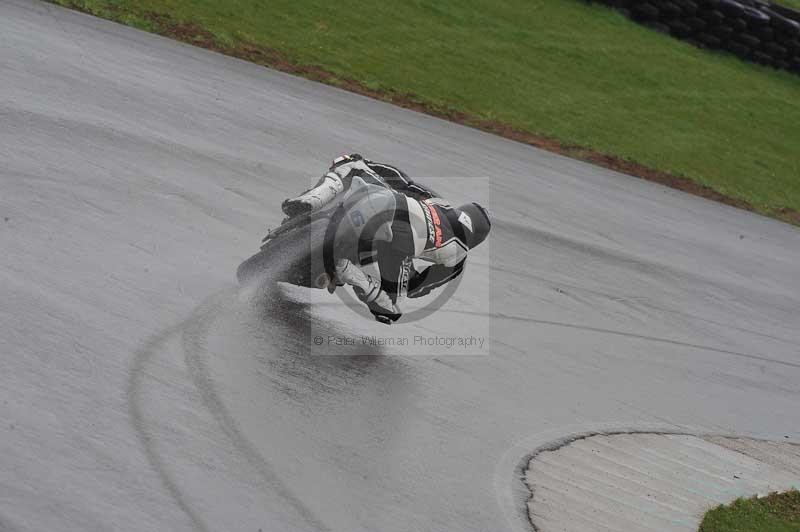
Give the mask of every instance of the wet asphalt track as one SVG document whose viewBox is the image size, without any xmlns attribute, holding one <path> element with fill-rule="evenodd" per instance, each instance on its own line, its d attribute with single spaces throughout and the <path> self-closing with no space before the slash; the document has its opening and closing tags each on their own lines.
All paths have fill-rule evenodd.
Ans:
<svg viewBox="0 0 800 532">
<path fill-rule="evenodd" d="M 591 429 L 658 428 L 783 439 L 800 439 L 800 231 L 787 225 L 381 103 L 44 4 L 20 0 L 0 2 L 0 529 L 4 531 L 79 530 L 178 530 L 485 531 L 525 530 L 524 492 L 517 468 L 528 451 L 548 440 Z M 400 164 L 412 175 L 465 176 L 436 181 L 442 194 L 458 202 L 491 176 L 491 205 L 497 220 L 491 247 L 478 251 L 456 296 L 428 320 L 389 328 L 362 321 L 329 296 L 297 290 L 238 289 L 233 276 L 238 263 L 254 251 L 265 227 L 280 222 L 279 200 L 300 189 L 336 155 L 353 151 Z M 486 335 L 485 350 L 466 356 L 456 350 L 338 345 L 316 349 L 312 333 L 337 336 Z"/>
</svg>

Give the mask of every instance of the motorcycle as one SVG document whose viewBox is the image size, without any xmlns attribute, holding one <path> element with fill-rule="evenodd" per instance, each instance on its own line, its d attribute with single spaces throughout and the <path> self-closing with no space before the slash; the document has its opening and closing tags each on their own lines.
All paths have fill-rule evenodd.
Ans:
<svg viewBox="0 0 800 532">
<path fill-rule="evenodd" d="M 336 288 L 335 262 L 336 232 L 346 211 L 342 197 L 319 210 L 306 214 L 284 219 L 279 227 L 269 231 L 262 240 L 260 251 L 240 264 L 237 270 L 237 280 L 243 285 L 268 278 L 273 282 L 284 282 L 298 286 L 317 289 L 327 289 L 332 293 Z M 414 185 L 413 189 L 404 191 L 410 196 L 424 199 L 437 196 L 433 191 L 420 185 Z M 384 314 L 370 306 L 370 310 L 377 321 L 389 325 L 400 315 Z M 349 202 L 367 193 L 367 188 L 354 190 Z M 408 267 L 404 271 L 408 273 Z"/>
<path fill-rule="evenodd" d="M 239 265 L 237 269 L 237 280 L 243 285 L 263 278 L 267 273 L 273 282 L 284 282 L 298 286 L 320 289 L 327 288 L 334 277 L 334 265 L 331 251 L 337 219 L 343 215 L 343 204 L 339 203 L 312 213 L 284 219 L 280 226 L 269 231 L 262 240 L 259 251 Z"/>
</svg>

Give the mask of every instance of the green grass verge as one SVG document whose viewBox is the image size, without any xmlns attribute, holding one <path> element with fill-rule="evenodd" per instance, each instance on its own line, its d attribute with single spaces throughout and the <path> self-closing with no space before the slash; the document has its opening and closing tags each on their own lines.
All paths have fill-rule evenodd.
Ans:
<svg viewBox="0 0 800 532">
<path fill-rule="evenodd" d="M 730 505 L 717 507 L 706 514 L 698 532 L 800 532 L 800 493 L 796 490 L 781 494 L 772 494 L 763 498 L 739 499 Z"/>
<path fill-rule="evenodd" d="M 407 94 L 430 110 L 464 114 L 468 123 L 489 121 L 679 176 L 751 205 L 759 212 L 792 220 L 800 208 L 800 76 L 743 62 L 727 54 L 706 52 L 636 24 L 606 7 L 577 0 L 413 0 L 401 1 L 353 0 L 225 0 L 53 0 L 58 3 L 145 29 L 196 42 L 248 58 L 241 50 L 261 49 L 280 53 L 281 61 L 321 68 L 333 75 L 325 81 L 344 84 L 348 79 L 378 93 Z M 573 150 L 575 156 L 582 157 L 586 150 Z"/>
<path fill-rule="evenodd" d="M 800 10 L 800 0 L 779 0 L 775 3 L 784 5 L 791 8 Z"/>
</svg>

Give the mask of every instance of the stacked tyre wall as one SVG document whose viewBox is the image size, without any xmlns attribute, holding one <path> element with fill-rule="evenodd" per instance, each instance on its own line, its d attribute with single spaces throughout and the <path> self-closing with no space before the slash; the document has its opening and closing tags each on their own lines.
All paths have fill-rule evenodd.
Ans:
<svg viewBox="0 0 800 532">
<path fill-rule="evenodd" d="M 704 48 L 726 50 L 745 60 L 751 61 L 800 74 L 800 12 L 783 6 L 755 0 L 597 0 L 618 9 L 631 18 L 648 26 Z"/>
</svg>

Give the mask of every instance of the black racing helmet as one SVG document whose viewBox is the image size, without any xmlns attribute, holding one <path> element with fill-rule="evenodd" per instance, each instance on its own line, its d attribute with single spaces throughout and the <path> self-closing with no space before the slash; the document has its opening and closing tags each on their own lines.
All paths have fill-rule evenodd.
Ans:
<svg viewBox="0 0 800 532">
<path fill-rule="evenodd" d="M 464 226 L 464 233 L 467 245 L 471 250 L 485 240 L 489 233 L 491 228 L 491 220 L 488 211 L 483 207 L 477 203 L 472 202 L 461 206 L 456 209 L 459 211 L 458 221 Z"/>
</svg>

